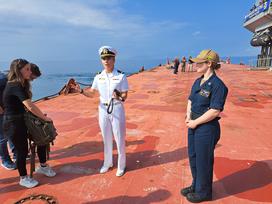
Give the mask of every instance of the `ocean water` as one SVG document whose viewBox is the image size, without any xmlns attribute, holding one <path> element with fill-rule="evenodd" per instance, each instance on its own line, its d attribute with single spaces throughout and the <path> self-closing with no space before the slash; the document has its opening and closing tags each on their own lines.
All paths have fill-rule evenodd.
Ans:
<svg viewBox="0 0 272 204">
<path fill-rule="evenodd" d="M 36 100 L 46 96 L 53 95 L 59 92 L 62 88 L 68 81 L 70 78 L 74 78 L 77 81 L 82 83 L 91 85 L 92 82 L 95 75 L 95 73 L 83 73 L 79 74 L 75 73 L 71 73 L 67 74 L 53 74 L 43 75 L 39 78 L 33 81 L 32 84 L 33 100 Z"/>
<path fill-rule="evenodd" d="M 231 59 L 231 63 L 234 64 L 238 64 L 242 63 L 246 65 L 256 66 L 257 58 L 257 56 L 240 56 L 242 57 L 238 56 L 233 56 L 235 57 L 230 57 Z M 226 59 L 226 57 L 222 58 L 225 59 Z"/>
<path fill-rule="evenodd" d="M 103 69 L 101 64 L 99 60 L 71 60 L 69 61 L 45 61 L 35 62 L 40 68 L 42 72 L 42 76 L 34 81 L 32 82 L 33 100 L 36 100 L 46 96 L 52 95 L 58 93 L 61 89 L 67 82 L 70 78 L 74 78 L 77 81 L 91 86 L 93 79 L 97 72 Z M 166 59 L 136 59 L 134 60 L 117 60 L 116 64 L 116 68 L 121 70 L 128 75 L 137 72 L 143 66 L 148 69 L 158 66 L 160 64 L 166 64 Z M 243 64 L 248 64 L 257 57 L 231 57 L 231 62 L 234 64 L 245 63 Z M 0 70 L 7 70 L 9 66 L 9 62 L 0 62 Z M 224 57 L 221 59 L 225 59 Z"/>
<path fill-rule="evenodd" d="M 34 81 L 32 83 L 33 96 L 33 100 L 36 100 L 46 96 L 52 95 L 58 93 L 61 89 L 68 81 L 70 78 L 74 78 L 78 82 L 88 85 L 91 85 L 94 77 L 96 73 L 103 70 L 102 66 L 99 61 L 73 61 L 51 62 L 47 62 L 43 62 L 37 63 L 42 71 L 42 76 Z M 166 60 L 156 59 L 152 60 L 120 60 L 116 62 L 116 68 L 123 71 L 127 75 L 137 72 L 143 65 L 147 69 L 152 68 L 161 64 L 165 63 Z M 46 71 L 42 69 L 46 67 Z"/>
</svg>

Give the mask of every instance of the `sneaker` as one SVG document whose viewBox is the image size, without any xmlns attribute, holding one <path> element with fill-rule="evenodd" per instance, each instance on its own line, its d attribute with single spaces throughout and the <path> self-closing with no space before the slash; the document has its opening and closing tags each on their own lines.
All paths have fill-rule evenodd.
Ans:
<svg viewBox="0 0 272 204">
<path fill-rule="evenodd" d="M 42 167 L 42 166 L 37 167 L 35 172 L 38 173 L 43 174 L 48 177 L 52 177 L 56 176 L 56 172 L 54 171 L 53 170 L 48 164 L 46 167 Z"/>
<path fill-rule="evenodd" d="M 39 184 L 38 181 L 35 180 L 35 179 L 28 177 L 30 176 L 24 176 L 26 177 L 21 177 L 20 180 L 19 184 L 22 186 L 26 187 L 27 188 L 32 188 L 38 185 Z"/>
<path fill-rule="evenodd" d="M 100 174 L 101 174 L 105 173 L 109 171 L 109 169 L 113 167 L 113 165 L 109 165 L 111 166 L 102 166 L 102 168 L 100 170 Z"/>
<path fill-rule="evenodd" d="M 121 170 L 118 169 L 116 173 L 116 176 L 119 177 L 123 176 L 125 173 L 125 169 Z"/>
<path fill-rule="evenodd" d="M 15 163 L 12 161 L 4 161 L 6 162 L 2 162 L 1 166 L 8 170 L 15 170 L 17 168 Z"/>
</svg>

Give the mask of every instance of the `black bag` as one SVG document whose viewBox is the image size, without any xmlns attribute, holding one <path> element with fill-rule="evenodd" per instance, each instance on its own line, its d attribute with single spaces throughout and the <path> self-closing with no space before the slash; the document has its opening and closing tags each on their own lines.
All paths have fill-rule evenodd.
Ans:
<svg viewBox="0 0 272 204">
<path fill-rule="evenodd" d="M 26 126 L 27 126 L 29 139 L 33 141 L 36 145 L 40 146 L 47 145 L 55 140 L 56 136 L 58 135 L 54 126 L 53 122 L 48 122 L 41 119 L 34 115 L 30 112 L 26 112 L 24 116 L 24 118 Z"/>
</svg>

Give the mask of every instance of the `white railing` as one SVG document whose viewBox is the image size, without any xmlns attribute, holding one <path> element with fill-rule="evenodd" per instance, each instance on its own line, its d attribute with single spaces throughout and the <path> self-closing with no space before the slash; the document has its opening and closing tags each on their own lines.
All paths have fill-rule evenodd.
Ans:
<svg viewBox="0 0 272 204">
<path fill-rule="evenodd" d="M 257 58 L 249 60 L 249 66 L 252 67 L 257 67 L 258 69 L 258 67 L 262 68 L 260 67 L 267 68 L 272 68 L 272 57 L 268 57 L 264 58 L 260 58 L 256 59 Z"/>
<path fill-rule="evenodd" d="M 264 2 L 257 4 L 259 5 L 254 5 L 253 9 L 252 7 L 249 14 L 245 16 L 245 22 L 246 22 L 256 16 L 263 12 L 267 11 L 268 9 L 269 11 L 270 3 L 272 3 L 271 0 L 267 0 L 263 1 Z"/>
</svg>

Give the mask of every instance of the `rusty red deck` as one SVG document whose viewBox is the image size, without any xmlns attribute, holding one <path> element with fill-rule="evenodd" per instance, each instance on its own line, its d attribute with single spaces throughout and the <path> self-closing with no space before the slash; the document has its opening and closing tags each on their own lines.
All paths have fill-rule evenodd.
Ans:
<svg viewBox="0 0 272 204">
<path fill-rule="evenodd" d="M 115 177 L 116 167 L 116 147 L 114 153 L 115 168 L 108 173 L 102 175 L 98 173 L 103 159 L 103 148 L 97 118 L 97 110 L 98 98 L 90 99 L 78 94 L 59 97 L 37 104 L 54 119 L 59 135 L 51 153 L 51 158 L 49 162 L 57 173 L 57 177 L 49 178 L 35 174 L 34 177 L 41 183 L 38 187 L 29 190 L 19 186 L 17 172 L 0 169 L 0 203 L 12 203 L 19 199 L 29 195 L 42 193 L 56 197 L 61 204 L 78 204 L 82 203 L 107 204 L 136 204 L 167 203 L 171 204 L 188 203 L 179 193 L 180 189 L 190 184 L 191 180 L 187 154 L 187 132 L 184 122 L 184 118 L 188 95 L 193 81 L 199 75 L 195 73 L 180 73 L 176 75 L 164 67 L 131 76 L 129 80 L 130 87 L 129 98 L 126 103 L 127 127 L 127 173 L 121 178 Z M 224 113 L 221 120 L 222 136 L 216 149 L 214 175 L 214 199 L 211 203 L 272 203 L 272 130 L 272 72 L 266 71 L 247 71 L 246 67 L 237 65 L 224 65 L 219 74 L 229 88 L 229 94 Z"/>
</svg>

